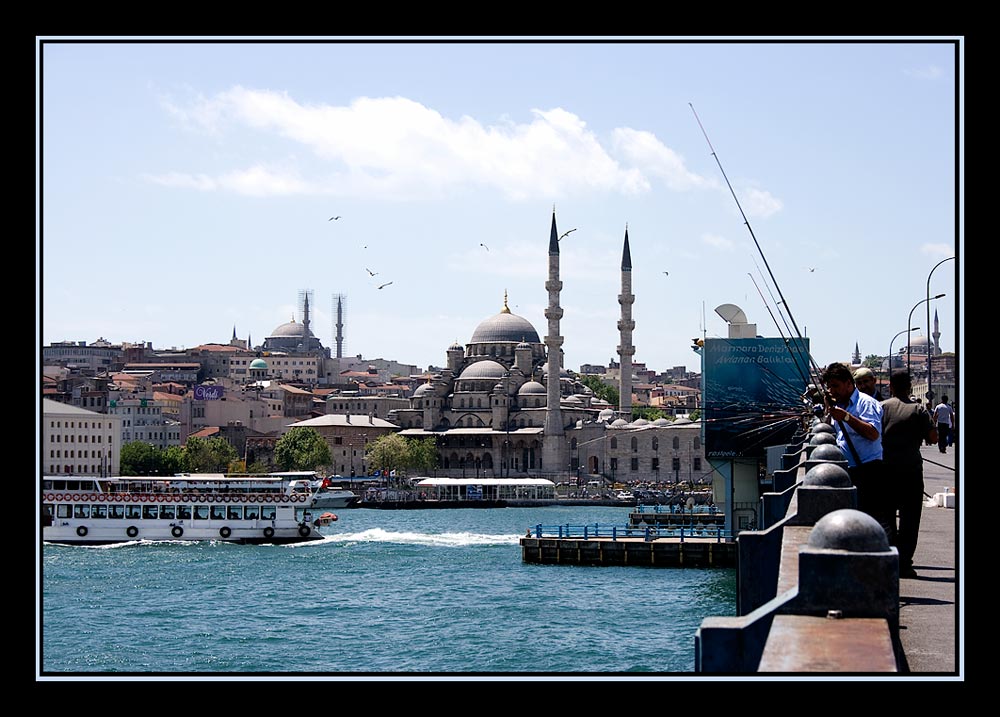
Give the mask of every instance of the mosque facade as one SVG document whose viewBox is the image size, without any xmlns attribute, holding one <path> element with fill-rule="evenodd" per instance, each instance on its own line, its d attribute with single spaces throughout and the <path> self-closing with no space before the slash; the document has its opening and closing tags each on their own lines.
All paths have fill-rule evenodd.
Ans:
<svg viewBox="0 0 1000 717">
<path fill-rule="evenodd" d="M 446 351 L 446 367 L 414 391 L 408 408 L 394 410 L 388 415 L 406 437 L 435 439 L 438 452 L 437 475 L 453 477 L 546 477 L 554 480 L 599 478 L 625 482 L 711 482 L 701 443 L 700 422 L 631 419 L 631 358 L 634 354 L 631 282 L 631 258 L 626 227 L 622 259 L 618 356 L 622 359 L 619 406 L 610 406 L 563 366 L 559 264 L 559 238 L 554 212 L 549 237 L 546 320 L 548 333 L 542 338 L 528 320 L 509 311 L 506 294 L 501 312 L 480 322 L 465 345 L 453 344 Z"/>
</svg>

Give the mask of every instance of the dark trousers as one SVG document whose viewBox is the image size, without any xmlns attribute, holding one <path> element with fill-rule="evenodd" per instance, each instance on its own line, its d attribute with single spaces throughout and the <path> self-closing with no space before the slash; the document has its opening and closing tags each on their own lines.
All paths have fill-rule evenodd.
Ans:
<svg viewBox="0 0 1000 717">
<path fill-rule="evenodd" d="M 895 503 L 892 499 L 890 478 L 887 474 L 882 460 L 875 460 L 847 469 L 853 484 L 857 490 L 857 509 L 874 518 L 881 525 L 887 536 L 890 545 L 896 545 Z"/>
<path fill-rule="evenodd" d="M 951 429 L 949 425 L 944 423 L 937 423 L 938 439 L 939 452 L 946 453 L 946 448 L 949 444 L 949 438 Z"/>
<path fill-rule="evenodd" d="M 896 467 L 891 469 L 891 481 L 895 503 L 895 508 L 898 512 L 898 523 L 896 543 L 899 553 L 899 565 L 901 569 L 912 567 L 913 557 L 917 543 L 920 523 L 923 508 L 924 490 L 922 466 L 908 468 Z"/>
</svg>

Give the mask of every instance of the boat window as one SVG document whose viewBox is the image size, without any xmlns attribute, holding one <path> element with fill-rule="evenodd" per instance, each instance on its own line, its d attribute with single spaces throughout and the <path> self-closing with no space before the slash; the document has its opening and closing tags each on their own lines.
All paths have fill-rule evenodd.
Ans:
<svg viewBox="0 0 1000 717">
<path fill-rule="evenodd" d="M 151 519 L 155 520 L 158 516 L 157 505 L 144 505 L 142 507 L 143 519 Z"/>
<path fill-rule="evenodd" d="M 194 518 L 197 520 L 207 520 L 209 517 L 209 505 L 196 505 L 194 508 Z"/>
<path fill-rule="evenodd" d="M 230 505 L 226 506 L 227 514 L 227 518 L 230 520 L 242 520 L 242 506 L 236 506 Z"/>
<path fill-rule="evenodd" d="M 57 517 L 62 518 L 68 518 L 72 517 L 72 505 L 68 504 L 58 504 L 56 507 L 57 511 L 56 513 Z"/>
<path fill-rule="evenodd" d="M 124 505 L 116 503 L 108 506 L 108 517 L 111 519 L 124 519 Z"/>
<path fill-rule="evenodd" d="M 225 510 L 226 506 L 222 505 L 211 505 L 210 515 L 211 519 L 216 520 L 224 520 L 226 516 L 226 512 Z"/>
<path fill-rule="evenodd" d="M 90 514 L 90 506 L 77 504 L 74 508 L 74 518 L 88 518 Z"/>
<path fill-rule="evenodd" d="M 106 519 L 108 506 L 103 504 L 99 505 L 92 505 L 91 517 L 95 519 Z"/>
<path fill-rule="evenodd" d="M 274 520 L 276 513 L 276 507 L 272 505 L 265 505 L 261 507 L 260 515 L 262 520 Z"/>
<path fill-rule="evenodd" d="M 191 519 L 191 506 L 186 504 L 179 504 L 177 507 L 177 519 Z"/>
<path fill-rule="evenodd" d="M 165 504 L 160 506 L 160 519 L 174 519 L 176 511 L 175 510 L 175 506 L 171 504 Z"/>
<path fill-rule="evenodd" d="M 245 520 L 256 520 L 258 517 L 258 506 L 254 505 L 249 505 L 245 507 Z"/>
<path fill-rule="evenodd" d="M 125 517 L 128 519 L 141 519 L 141 506 L 137 505 L 130 504 L 125 506 Z"/>
</svg>

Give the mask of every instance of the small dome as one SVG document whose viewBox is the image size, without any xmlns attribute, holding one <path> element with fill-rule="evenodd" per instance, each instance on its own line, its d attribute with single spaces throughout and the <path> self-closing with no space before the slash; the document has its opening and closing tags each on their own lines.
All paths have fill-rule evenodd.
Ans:
<svg viewBox="0 0 1000 717">
<path fill-rule="evenodd" d="M 528 381 L 522 385 L 518 391 L 518 395 L 533 394 L 546 394 L 547 392 L 546 387 L 540 383 L 535 381 Z"/>
<path fill-rule="evenodd" d="M 685 417 L 681 417 L 676 419 L 673 423 L 673 425 L 683 425 L 690 424 L 693 422 L 689 418 Z"/>
<path fill-rule="evenodd" d="M 468 366 L 459 376 L 459 380 L 480 379 L 501 379 L 508 370 L 500 363 L 488 359 L 478 361 Z"/>
<path fill-rule="evenodd" d="M 611 408 L 607 408 L 600 411 L 598 415 L 598 420 L 606 422 L 614 417 L 614 412 Z"/>
<path fill-rule="evenodd" d="M 610 427 L 615 428 L 623 428 L 628 426 L 628 424 L 623 418 L 618 418 L 610 424 Z"/>
<path fill-rule="evenodd" d="M 431 392 L 432 390 L 432 385 L 429 383 L 424 383 L 417 387 L 414 391 L 412 395 L 413 398 L 421 397 Z"/>
<path fill-rule="evenodd" d="M 585 403 L 575 396 L 571 396 L 561 401 L 562 404 L 577 405 L 582 405 Z"/>
<path fill-rule="evenodd" d="M 649 421 L 645 419 L 640 417 L 632 422 L 631 425 L 634 427 L 639 427 L 649 425 Z"/>
<path fill-rule="evenodd" d="M 517 350 L 531 350 L 531 345 L 525 341 L 521 341 L 521 342 L 517 344 L 516 349 Z"/>
<path fill-rule="evenodd" d="M 265 360 L 261 358 L 255 358 L 249 365 L 249 369 L 254 370 L 267 370 L 268 366 Z"/>
<path fill-rule="evenodd" d="M 564 367 L 560 369 L 560 379 L 569 378 L 570 375 L 567 369 Z M 548 361 L 542 367 L 543 377 L 547 377 L 549 372 Z"/>
<path fill-rule="evenodd" d="M 301 337 L 312 336 L 311 330 L 307 331 L 304 324 L 295 322 L 294 317 L 291 321 L 280 325 L 274 329 L 268 338 L 293 337 Z"/>
<path fill-rule="evenodd" d="M 670 421 L 665 418 L 661 417 L 653 421 L 652 425 L 657 427 L 668 426 L 670 425 Z"/>
<path fill-rule="evenodd" d="M 463 351 L 464 353 L 464 347 L 463 347 L 459 344 L 456 342 L 449 346 L 448 351 Z"/>
</svg>

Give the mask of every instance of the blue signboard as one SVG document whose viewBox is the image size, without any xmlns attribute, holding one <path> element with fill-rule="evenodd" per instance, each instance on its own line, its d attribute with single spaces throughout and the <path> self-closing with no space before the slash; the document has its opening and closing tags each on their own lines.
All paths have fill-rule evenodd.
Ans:
<svg viewBox="0 0 1000 717">
<path fill-rule="evenodd" d="M 803 406 L 801 397 L 809 382 L 808 339 L 751 338 L 747 339 L 706 339 L 702 350 L 704 375 L 703 414 L 706 456 L 710 458 L 764 456 L 766 447 L 788 442 L 800 423 Z"/>
</svg>

